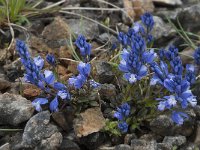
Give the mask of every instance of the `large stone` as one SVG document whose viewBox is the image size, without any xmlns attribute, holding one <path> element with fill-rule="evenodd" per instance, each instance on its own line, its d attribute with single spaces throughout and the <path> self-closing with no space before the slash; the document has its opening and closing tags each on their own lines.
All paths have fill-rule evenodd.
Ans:
<svg viewBox="0 0 200 150">
<path fill-rule="evenodd" d="M 109 83 L 113 82 L 113 81 L 115 78 L 115 76 L 113 72 L 112 71 L 112 66 L 108 63 L 103 61 L 99 61 L 94 64 L 96 71 L 96 75 L 99 80 L 99 82 L 103 84 L 104 83 Z"/>
<path fill-rule="evenodd" d="M 16 95 L 7 93 L 3 93 L 5 94 L 0 95 L 0 122 L 1 126 L 2 124 L 6 125 L 8 124 L 13 125 L 17 125 L 27 120 L 32 116 L 34 111 L 34 107 L 32 106 L 31 101 L 28 100 L 24 98 L 20 95 Z"/>
<path fill-rule="evenodd" d="M 115 85 L 111 84 L 101 84 L 100 91 L 99 89 L 100 96 L 102 99 L 106 99 L 110 100 L 115 98 L 117 94 L 116 90 L 117 92 Z"/>
<path fill-rule="evenodd" d="M 194 119 L 196 115 L 192 109 L 190 109 L 184 112 L 189 115 L 189 119 L 187 120 L 185 120 L 184 124 L 180 126 L 181 125 L 176 125 L 172 120 L 170 116 L 165 115 L 161 115 L 154 119 L 150 122 L 150 127 L 152 131 L 158 135 L 165 136 L 171 136 L 176 135 L 191 136 L 194 131 L 195 125 L 195 121 Z"/>
<path fill-rule="evenodd" d="M 183 11 L 180 11 L 178 15 L 178 18 L 182 27 L 186 30 L 188 30 L 194 32 L 200 31 L 200 16 L 199 18 L 200 14 L 200 2 L 199 4 L 193 5 L 189 7 L 183 9 Z"/>
<path fill-rule="evenodd" d="M 43 37 L 45 38 L 47 45 L 51 48 L 58 48 L 62 46 L 67 45 L 66 40 L 66 39 L 70 37 L 70 29 L 66 22 L 60 17 L 56 17 L 54 21 L 52 23 L 45 27 L 42 33 Z"/>
<path fill-rule="evenodd" d="M 97 132 L 93 133 L 87 136 L 83 137 L 79 139 L 80 144 L 85 146 L 88 150 L 95 150 L 99 148 L 97 147 L 99 147 L 106 141 L 106 137 L 104 133 L 100 132 Z"/>
<path fill-rule="evenodd" d="M 100 131 L 105 125 L 105 119 L 101 111 L 98 107 L 94 108 L 90 108 L 85 111 L 86 112 L 81 113 L 79 117 L 74 121 L 74 128 L 76 136 L 80 137 L 89 135 L 90 134 Z"/>
<path fill-rule="evenodd" d="M 156 141 L 152 140 L 153 141 L 148 141 L 139 139 L 135 139 L 131 141 L 131 148 L 133 148 L 133 150 L 157 150 L 157 145 Z"/>
<path fill-rule="evenodd" d="M 153 132 L 159 135 L 172 135 L 174 131 L 173 130 L 173 124 L 174 126 L 172 119 L 169 117 L 165 115 L 161 115 L 151 121 L 150 123 L 150 127 Z"/>
<path fill-rule="evenodd" d="M 161 41 L 163 43 L 167 41 L 176 35 L 176 31 L 173 29 L 171 25 L 165 23 L 162 19 L 163 18 L 161 18 L 157 16 L 152 17 L 154 18 L 154 23 L 155 21 L 154 27 L 152 33 L 153 36 L 157 44 L 158 42 L 160 45 Z"/>
<path fill-rule="evenodd" d="M 82 19 L 84 20 L 76 19 L 69 19 L 65 20 L 69 27 L 71 32 L 75 33 L 77 35 L 81 34 L 85 36 L 86 38 L 87 39 L 91 39 L 89 40 L 96 38 L 94 37 L 98 36 L 99 32 L 99 29 L 97 24 L 92 22 L 87 22 L 89 21 Z"/>
<path fill-rule="evenodd" d="M 42 112 L 41 112 L 32 117 L 27 123 L 25 127 L 22 139 L 21 148 L 30 148 L 28 149 L 34 148 L 38 150 L 43 149 L 51 150 L 56 149 L 61 145 L 62 141 L 62 136 L 60 132 L 58 132 L 58 130 L 56 126 L 49 123 L 50 121 L 50 112 L 48 111 L 44 111 Z"/>
</svg>

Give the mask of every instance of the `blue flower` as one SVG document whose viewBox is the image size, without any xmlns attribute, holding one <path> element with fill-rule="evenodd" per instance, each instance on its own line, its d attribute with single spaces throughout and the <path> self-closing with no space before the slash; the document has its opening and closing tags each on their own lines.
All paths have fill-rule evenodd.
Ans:
<svg viewBox="0 0 200 150">
<path fill-rule="evenodd" d="M 60 92 L 59 90 L 57 94 L 61 99 L 65 100 L 65 99 L 69 100 L 70 99 L 70 95 L 68 91 L 64 90 L 60 90 Z"/>
<path fill-rule="evenodd" d="M 51 66 L 55 66 L 56 64 L 56 60 L 54 55 L 52 54 L 47 54 L 46 59 L 46 60 Z"/>
<path fill-rule="evenodd" d="M 61 90 L 66 89 L 66 86 L 63 84 L 59 82 L 55 82 L 53 87 L 57 90 Z"/>
<path fill-rule="evenodd" d="M 101 84 L 93 80 L 89 80 L 90 86 L 94 88 L 99 88 L 97 87 L 101 86 Z"/>
<path fill-rule="evenodd" d="M 170 61 L 174 60 L 174 57 L 175 59 L 178 55 L 178 50 L 175 46 L 171 45 L 168 50 L 168 51 L 165 52 L 165 54 L 166 58 Z"/>
<path fill-rule="evenodd" d="M 120 62 L 119 66 L 119 70 L 123 71 L 124 73 L 124 78 L 131 83 L 137 82 L 136 81 L 141 79 L 145 76 L 147 75 L 148 71 L 147 72 L 147 67 L 143 64 L 142 63 L 137 56 L 137 55 L 132 52 L 130 52 L 125 49 L 122 52 L 121 56 L 122 60 Z"/>
<path fill-rule="evenodd" d="M 155 62 L 151 63 L 151 69 L 153 70 L 154 74 L 151 80 L 150 85 L 154 85 L 158 83 L 162 85 L 164 84 L 164 80 L 166 79 L 169 74 L 168 69 L 168 67 L 166 63 L 162 61 L 160 61 L 160 65 L 157 65 L 159 64 Z"/>
<path fill-rule="evenodd" d="M 158 110 L 162 111 L 166 109 L 167 107 L 167 109 L 171 109 L 172 107 L 176 106 L 177 102 L 176 97 L 173 95 L 169 95 L 171 96 L 165 96 L 161 99 L 157 99 L 160 100 L 158 107 Z"/>
<path fill-rule="evenodd" d="M 54 83 L 55 79 L 55 77 L 52 71 L 48 70 L 46 70 L 44 71 L 45 79 L 46 83 L 50 85 Z"/>
<path fill-rule="evenodd" d="M 57 95 L 50 103 L 50 109 L 53 113 L 54 112 L 58 111 L 58 100 Z"/>
<path fill-rule="evenodd" d="M 175 112 L 175 110 L 172 114 L 172 119 L 176 124 L 181 125 L 183 124 L 184 120 L 188 119 L 188 115 L 186 113 L 180 112 Z"/>
<path fill-rule="evenodd" d="M 38 56 L 33 59 L 34 61 L 34 62 L 39 69 L 40 70 L 43 68 L 44 64 L 44 59 L 41 58 L 41 56 Z"/>
<path fill-rule="evenodd" d="M 158 51 L 158 55 L 161 60 L 165 60 L 164 59 L 166 55 L 166 50 L 165 49 L 161 49 Z"/>
<path fill-rule="evenodd" d="M 149 31 L 151 31 L 152 30 L 154 25 L 154 21 L 153 16 L 149 13 L 148 12 L 144 13 L 141 17 L 142 23 L 146 26 Z"/>
<path fill-rule="evenodd" d="M 199 47 L 195 50 L 194 55 L 194 60 L 197 65 L 200 65 L 200 47 Z"/>
<path fill-rule="evenodd" d="M 127 40 L 129 40 L 127 35 L 122 32 L 119 32 L 118 39 L 124 47 L 125 46 L 127 45 L 129 41 Z"/>
<path fill-rule="evenodd" d="M 181 59 L 178 55 L 177 57 L 173 58 L 174 59 L 170 61 L 170 64 L 172 68 L 174 74 L 178 75 L 182 75 L 183 71 L 183 68 Z"/>
<path fill-rule="evenodd" d="M 86 61 L 86 58 L 88 61 L 91 53 L 91 48 L 92 48 L 90 44 L 86 42 L 86 40 L 84 36 L 83 35 L 79 35 L 75 42 L 76 46 L 80 49 L 81 56 L 82 55 Z"/>
<path fill-rule="evenodd" d="M 44 98 L 36 98 L 32 103 L 33 106 L 35 107 L 36 111 L 39 111 L 37 112 L 42 111 L 41 105 L 47 104 L 48 103 L 48 99 Z"/>
<path fill-rule="evenodd" d="M 152 48 L 150 51 L 145 51 L 142 56 L 142 58 L 144 62 L 149 64 L 153 63 L 154 59 L 158 56 L 157 55 Z"/>
<path fill-rule="evenodd" d="M 126 133 L 128 130 L 128 124 L 125 122 L 120 122 L 119 124 L 118 122 L 118 127 L 122 133 Z"/>
<path fill-rule="evenodd" d="M 80 62 L 77 68 L 77 69 L 81 75 L 86 76 L 84 77 L 88 77 L 90 73 L 91 67 L 92 66 L 88 63 L 86 63 Z"/>
<path fill-rule="evenodd" d="M 70 85 L 75 87 L 75 89 L 79 89 L 82 88 L 85 83 L 87 79 L 86 77 L 80 74 L 76 77 L 73 77 L 69 78 L 68 82 L 69 84 Z"/>
<path fill-rule="evenodd" d="M 130 105 L 127 103 L 122 104 L 120 107 L 118 107 L 116 112 L 114 113 L 114 117 L 118 119 L 119 120 L 123 120 L 124 118 L 129 116 L 130 112 Z"/>
<path fill-rule="evenodd" d="M 190 84 L 194 84 L 196 80 L 195 70 L 194 65 L 188 64 L 186 66 L 186 71 L 185 78 Z"/>
</svg>

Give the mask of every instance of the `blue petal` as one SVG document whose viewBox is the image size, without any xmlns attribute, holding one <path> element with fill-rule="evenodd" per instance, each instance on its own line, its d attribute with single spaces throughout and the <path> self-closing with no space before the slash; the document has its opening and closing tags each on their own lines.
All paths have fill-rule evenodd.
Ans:
<svg viewBox="0 0 200 150">
<path fill-rule="evenodd" d="M 174 82 L 172 81 L 174 80 L 169 79 L 165 79 L 164 82 L 164 87 L 168 89 L 170 92 L 174 92 L 176 86 Z"/>
<path fill-rule="evenodd" d="M 60 90 L 62 91 L 58 91 L 57 95 L 64 100 L 65 99 L 70 99 L 70 95 L 68 91 L 64 90 Z"/>
<path fill-rule="evenodd" d="M 67 89 L 65 88 L 67 87 L 63 84 L 59 82 L 55 82 L 54 84 L 54 88 L 57 90 Z"/>
<path fill-rule="evenodd" d="M 55 77 L 52 71 L 46 70 L 44 71 L 45 79 L 46 83 L 51 84 L 53 84 L 54 80 L 55 82 Z"/>
<path fill-rule="evenodd" d="M 38 56 L 33 58 L 34 62 L 39 69 L 40 70 L 43 68 L 44 64 L 44 59 L 41 58 L 41 56 Z"/>
<path fill-rule="evenodd" d="M 50 109 L 53 113 L 54 112 L 58 111 L 58 101 L 57 96 L 51 101 L 50 105 Z"/>
<path fill-rule="evenodd" d="M 42 111 L 41 105 L 47 104 L 48 103 L 48 99 L 44 98 L 36 98 L 32 103 L 33 106 L 35 107 L 36 111 Z"/>
</svg>

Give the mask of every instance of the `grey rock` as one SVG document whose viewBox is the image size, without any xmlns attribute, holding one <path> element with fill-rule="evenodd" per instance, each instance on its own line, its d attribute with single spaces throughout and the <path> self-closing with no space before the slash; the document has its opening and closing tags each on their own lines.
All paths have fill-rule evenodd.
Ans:
<svg viewBox="0 0 200 150">
<path fill-rule="evenodd" d="M 194 142 L 195 144 L 199 144 L 200 146 L 200 122 L 199 120 L 196 124 L 196 131 L 194 137 Z"/>
<path fill-rule="evenodd" d="M 84 145 L 87 149 L 92 150 L 96 149 L 104 143 L 105 140 L 106 142 L 106 137 L 104 133 L 98 132 L 94 133 L 93 133 L 87 136 L 80 138 L 80 144 Z"/>
<path fill-rule="evenodd" d="M 32 102 L 24 98 L 20 95 L 11 94 L 7 93 L 3 93 L 5 94 L 0 95 L 0 122 L 1 126 L 3 123 L 4 125 L 7 124 L 13 125 L 15 126 L 27 120 L 32 116 L 34 112 L 34 108 L 31 103 Z"/>
<path fill-rule="evenodd" d="M 136 139 L 137 139 L 137 138 L 136 134 L 132 133 L 134 134 L 126 134 L 124 138 L 124 143 L 130 145 L 131 144 L 131 140 Z"/>
<path fill-rule="evenodd" d="M 191 109 L 187 110 L 184 112 L 187 113 L 189 115 L 189 119 L 185 121 L 183 125 L 180 126 L 175 124 L 172 120 L 170 114 L 168 115 L 161 115 L 154 119 L 150 122 L 150 127 L 153 132 L 158 135 L 165 136 L 177 135 L 190 136 L 193 132 L 195 128 L 195 116 L 196 116 L 193 110 Z"/>
<path fill-rule="evenodd" d="M 199 3 L 200 1 L 200 0 L 182 0 L 183 3 L 188 5 L 195 4 Z"/>
<path fill-rule="evenodd" d="M 194 113 L 195 111 L 196 117 L 199 121 L 200 119 L 200 106 L 198 105 L 197 104 L 194 108 Z"/>
<path fill-rule="evenodd" d="M 199 146 L 193 143 L 186 143 L 184 146 L 180 147 L 180 150 L 199 150 Z"/>
<path fill-rule="evenodd" d="M 132 149 L 129 145 L 123 144 L 119 144 L 121 145 L 117 145 L 114 150 L 131 150 Z"/>
<path fill-rule="evenodd" d="M 103 84 L 104 83 L 110 83 L 114 81 L 115 77 L 114 73 L 112 71 L 112 67 L 109 63 L 102 61 L 98 61 L 94 64 L 96 71 L 96 75 L 99 80 L 99 82 Z"/>
<path fill-rule="evenodd" d="M 151 121 L 150 123 L 150 127 L 153 132 L 159 135 L 164 135 L 162 136 L 168 135 L 172 135 L 174 131 L 173 132 L 173 128 L 174 124 L 172 120 L 169 116 L 165 115 L 161 115 Z"/>
<path fill-rule="evenodd" d="M 50 112 L 48 111 L 45 111 L 41 112 L 32 117 L 27 123 L 25 127 L 22 139 L 22 143 L 21 144 L 23 148 L 34 148 L 39 150 L 40 149 L 46 149 L 50 150 L 57 149 L 60 145 L 62 142 L 62 136 L 60 132 L 58 132 L 58 130 L 56 126 L 49 123 L 50 119 Z"/>
<path fill-rule="evenodd" d="M 87 39 L 94 39 L 97 35 L 98 37 L 99 31 L 99 29 L 97 24 L 92 22 L 89 22 L 85 20 L 84 19 L 80 21 L 80 19 L 67 19 L 66 22 L 70 28 L 71 31 L 77 35 L 81 34 L 80 33 L 84 35 L 86 38 Z"/>
<path fill-rule="evenodd" d="M 182 1 L 180 0 L 153 0 L 153 2 L 164 5 L 168 6 L 169 4 L 171 6 L 182 5 Z"/>
<path fill-rule="evenodd" d="M 165 23 L 162 19 L 163 18 L 161 18 L 157 16 L 152 17 L 154 18 L 154 20 L 155 24 L 153 29 L 152 34 L 155 39 L 155 41 L 160 42 L 164 42 L 173 37 L 176 35 L 176 31 L 173 29 L 171 25 Z M 160 41 L 157 41 L 158 40 Z"/>
<path fill-rule="evenodd" d="M 199 4 L 193 5 L 189 7 L 183 9 L 183 11 L 179 12 L 178 16 L 180 23 L 185 30 L 188 30 L 193 32 L 197 31 L 196 32 L 200 30 L 200 3 Z"/>
<path fill-rule="evenodd" d="M 158 149 L 156 150 L 172 150 L 173 148 L 173 146 L 166 143 L 158 143 L 157 146 Z"/>
<path fill-rule="evenodd" d="M 63 139 L 62 143 L 59 149 L 62 150 L 80 150 L 80 148 L 76 143 L 72 141 L 67 139 Z"/>
<path fill-rule="evenodd" d="M 184 136 L 178 135 L 180 136 L 165 136 L 164 140 L 163 138 L 163 143 L 165 143 L 169 145 L 176 146 L 180 146 L 186 143 L 186 137 Z"/>
<path fill-rule="evenodd" d="M 178 15 L 183 9 L 181 8 L 177 8 L 172 11 L 170 10 L 164 10 L 166 9 L 158 11 L 156 14 L 157 15 L 163 19 L 164 21 L 168 21 L 167 20 L 166 16 L 167 17 L 171 20 L 174 21 L 176 20 Z"/>
<path fill-rule="evenodd" d="M 58 48 L 62 46 L 67 45 L 66 38 L 69 38 L 70 36 L 70 29 L 66 22 L 60 17 L 56 17 L 53 22 L 45 27 L 42 33 L 42 35 L 46 41 L 47 45 L 51 48 Z"/>
<path fill-rule="evenodd" d="M 0 145 L 0 150 L 10 150 L 10 145 L 11 144 L 7 143 L 5 144 L 1 146 Z"/>
<path fill-rule="evenodd" d="M 115 95 L 117 94 L 116 91 L 116 87 L 112 84 L 102 84 L 99 91 L 100 95 L 102 99 L 112 99 L 117 96 Z"/>
<path fill-rule="evenodd" d="M 144 140 L 140 139 L 135 139 L 131 141 L 131 148 L 133 148 L 133 150 L 157 150 L 157 144 L 155 140 L 149 141 Z"/>
<path fill-rule="evenodd" d="M 154 140 L 158 141 L 162 140 L 162 137 L 158 135 L 157 135 L 154 133 L 147 133 L 149 134 L 145 134 L 140 137 L 140 139 L 147 141 L 151 141 Z"/>
<path fill-rule="evenodd" d="M 11 83 L 8 81 L 2 78 L 0 78 L 0 91 L 3 90 L 7 89 L 11 87 Z"/>
</svg>

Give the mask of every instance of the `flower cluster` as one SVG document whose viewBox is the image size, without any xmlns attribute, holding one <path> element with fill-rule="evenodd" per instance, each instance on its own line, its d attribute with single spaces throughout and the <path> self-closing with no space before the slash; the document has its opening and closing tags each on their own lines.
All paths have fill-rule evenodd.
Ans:
<svg viewBox="0 0 200 150">
<path fill-rule="evenodd" d="M 199 47 L 195 50 L 194 57 L 195 63 L 198 65 L 200 65 L 200 47 Z"/>
<path fill-rule="evenodd" d="M 46 93 L 50 95 L 52 95 L 47 98 L 36 98 L 32 103 L 36 110 L 38 111 L 42 111 L 41 105 L 47 104 L 52 97 L 54 97 L 52 101 L 50 103 L 50 110 L 53 112 L 58 111 L 59 99 L 65 100 L 69 100 L 70 99 L 70 95 L 65 85 L 61 83 L 56 81 L 55 77 L 52 71 L 48 70 L 44 70 L 44 72 L 42 69 L 44 65 L 44 60 L 39 56 L 36 57 L 32 59 L 30 54 L 26 45 L 23 41 L 17 40 L 16 45 L 16 49 L 21 59 L 21 61 L 25 68 L 26 72 L 24 76 L 26 81 L 37 86 L 38 87 Z M 52 65 L 55 66 L 55 58 L 52 54 L 48 54 L 46 58 L 47 62 Z"/>
<path fill-rule="evenodd" d="M 124 133 L 127 132 L 128 128 L 128 123 L 127 125 L 126 119 L 130 114 L 130 105 L 127 103 L 122 104 L 120 107 L 118 107 L 116 112 L 114 113 L 114 117 L 118 119 L 119 121 L 118 127 L 121 131 L 122 132 Z"/>
<path fill-rule="evenodd" d="M 134 83 L 139 80 L 146 76 L 148 74 L 148 70 L 147 65 L 148 64 L 152 63 L 156 57 L 157 56 L 153 49 L 149 50 L 147 50 L 147 43 L 143 35 L 145 33 L 144 29 L 142 25 L 138 23 L 136 23 L 133 28 L 130 28 L 127 34 L 120 32 L 118 38 L 121 43 L 123 47 L 123 50 L 121 54 L 121 60 L 119 66 L 120 72 L 121 70 L 124 74 L 124 78 L 130 83 Z M 152 28 L 154 23 L 152 16 L 148 14 L 143 14 L 145 15 L 141 17 L 144 24 L 147 28 L 149 32 Z"/>
<path fill-rule="evenodd" d="M 91 44 L 87 43 L 85 37 L 83 35 L 79 35 L 75 42 L 76 46 L 79 48 L 81 56 L 83 57 L 85 62 L 88 62 L 90 58 L 91 50 L 92 46 L 91 48 Z"/>
<path fill-rule="evenodd" d="M 79 48 L 81 56 L 83 57 L 84 61 L 85 62 L 80 62 L 77 67 L 77 69 L 79 73 L 77 76 L 74 76 L 68 79 L 70 80 L 68 81 L 70 86 L 74 86 L 76 90 L 77 89 L 81 89 L 86 82 L 90 74 L 91 68 L 91 66 L 89 62 L 91 51 L 91 44 L 87 43 L 85 37 L 83 35 L 79 35 L 75 42 L 76 46 Z M 100 84 L 96 82 L 93 80 L 89 80 L 90 86 L 94 88 L 97 88 Z"/>
<path fill-rule="evenodd" d="M 184 75 L 184 67 L 183 67 L 181 59 L 178 54 L 178 50 L 175 46 L 170 46 L 168 50 L 163 50 L 163 49 L 159 51 L 160 63 L 156 63 L 156 62 L 151 63 L 151 67 L 154 73 L 154 74 L 151 80 L 151 85 L 153 85 L 157 84 L 157 83 L 165 88 L 170 94 L 169 96 L 165 96 L 162 98 L 158 98 L 159 102 L 158 108 L 160 111 L 164 111 L 165 109 L 169 109 L 169 110 L 178 108 L 179 103 L 182 109 L 187 109 L 188 105 L 195 106 L 197 103 L 196 97 L 193 95 L 190 89 L 191 83 L 192 85 L 195 81 L 195 73 L 194 66 L 192 65 L 186 65 L 186 70 Z M 174 110 L 172 114 L 172 118 L 175 123 L 179 124 L 183 124 L 184 120 L 188 118 L 187 114 L 177 111 Z"/>
</svg>

